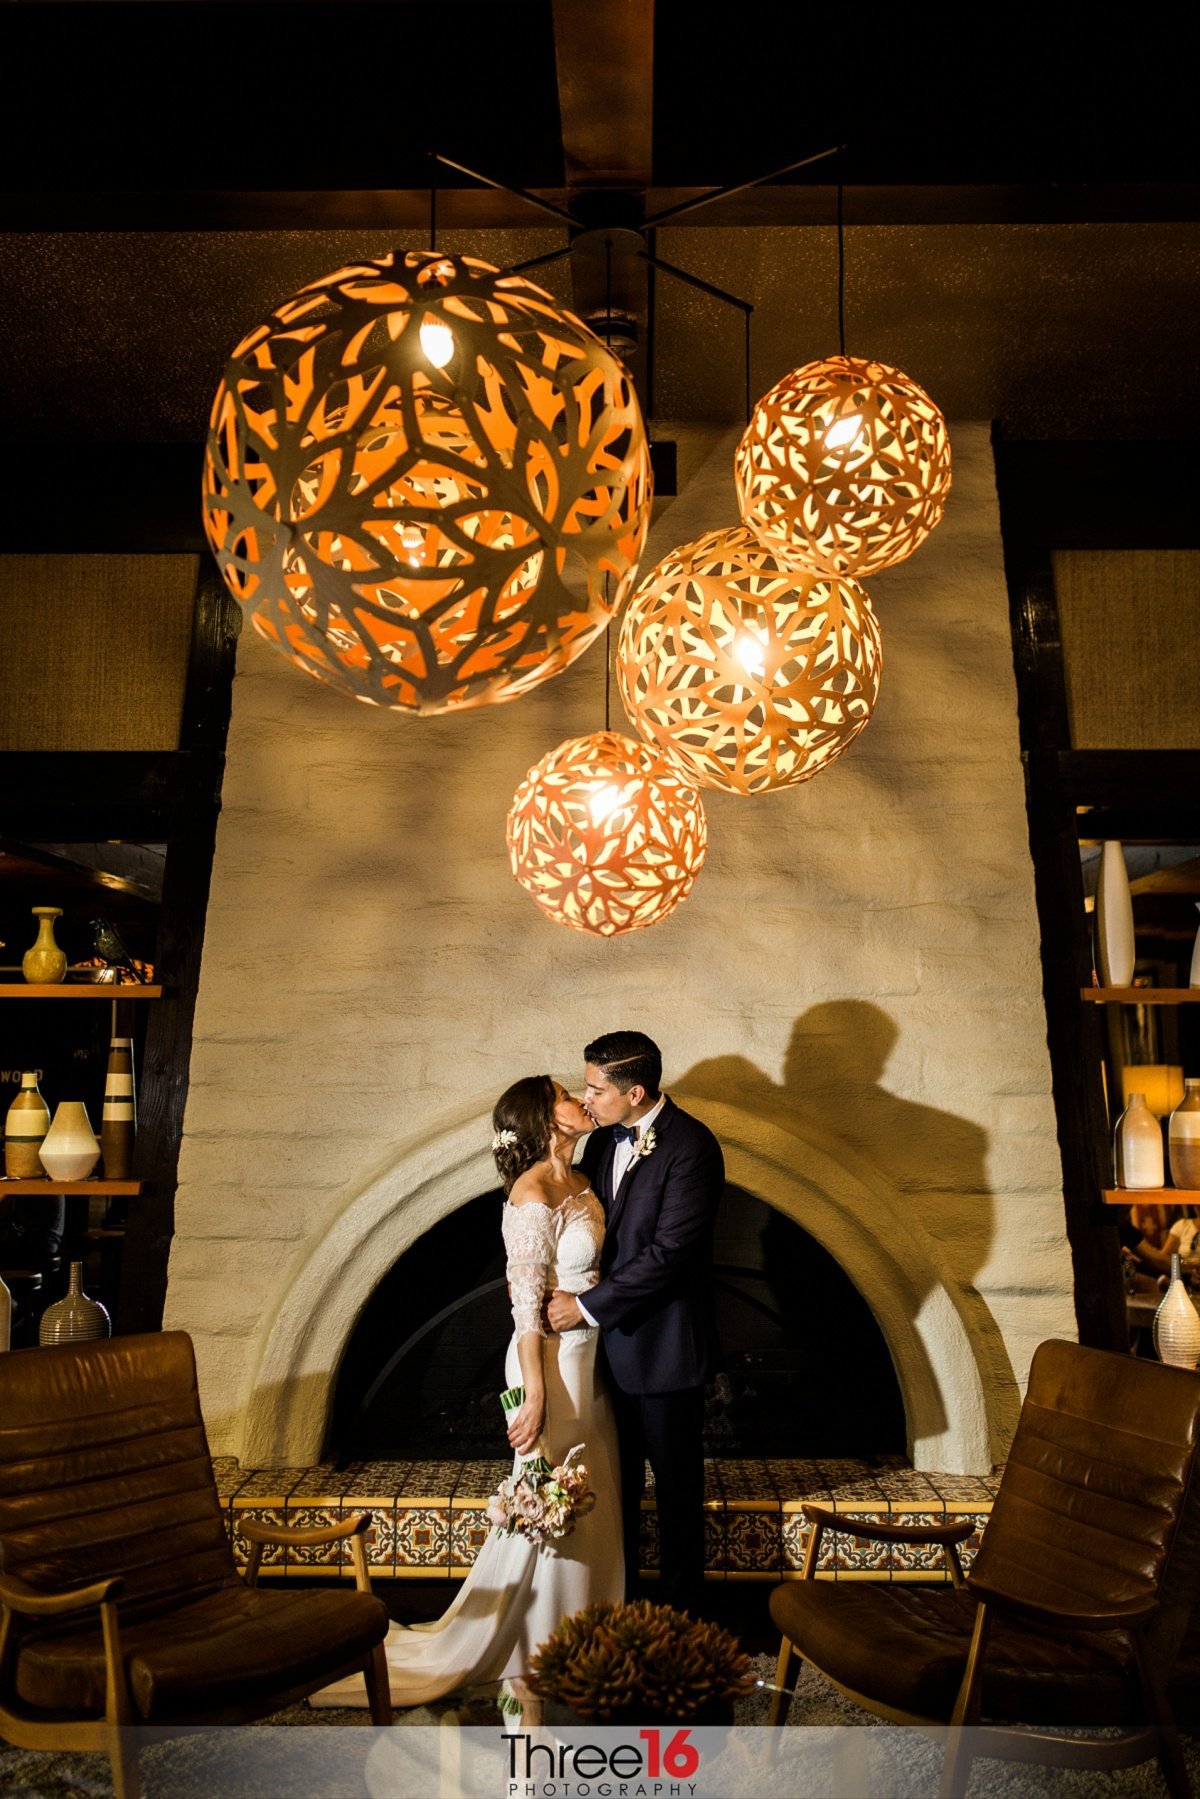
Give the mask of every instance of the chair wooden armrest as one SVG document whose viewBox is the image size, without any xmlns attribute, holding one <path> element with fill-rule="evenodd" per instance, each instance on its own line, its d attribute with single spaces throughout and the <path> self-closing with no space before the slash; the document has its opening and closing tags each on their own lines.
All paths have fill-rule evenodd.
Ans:
<svg viewBox="0 0 1200 1799">
<path fill-rule="evenodd" d="M 805 1503 L 802 1508 L 803 1514 L 810 1522 L 833 1528 L 860 1539 L 884 1542 L 955 1545 L 967 1539 L 976 1528 L 975 1519 L 969 1518 L 946 1524 L 922 1524 L 904 1525 L 854 1517 L 814 1503 Z"/>
<path fill-rule="evenodd" d="M 116 1599 L 124 1585 L 122 1576 L 115 1576 L 84 1587 L 52 1592 L 37 1588 L 10 1574 L 0 1574 L 0 1604 L 23 1616 L 44 1618 L 64 1615 L 82 1609 L 101 1606 Z"/>
<path fill-rule="evenodd" d="M 251 1518 L 237 1518 L 237 1528 L 247 1541 L 254 1544 L 306 1545 L 329 1544 L 359 1535 L 369 1530 L 373 1523 L 372 1513 L 356 1514 L 340 1523 L 327 1526 L 299 1527 L 287 1527 Z"/>
<path fill-rule="evenodd" d="M 833 1528 L 860 1539 L 887 1543 L 940 1544 L 953 1585 L 963 1586 L 963 1573 L 956 1546 L 970 1536 L 976 1528 L 974 1518 L 945 1524 L 900 1525 L 855 1517 L 815 1503 L 803 1503 L 802 1514 L 813 1525 L 802 1570 L 804 1579 L 814 1579 L 821 1542 L 826 1528 Z"/>
<path fill-rule="evenodd" d="M 366 1556 L 366 1537 L 373 1525 L 372 1513 L 355 1514 L 337 1525 L 310 1527 L 287 1527 L 252 1519 L 238 1519 L 237 1526 L 249 1545 L 244 1579 L 250 1587 L 257 1584 L 264 1545 L 297 1546 L 331 1544 L 349 1539 L 357 1591 L 372 1592 Z"/>
<path fill-rule="evenodd" d="M 1010 1595 L 969 1575 L 966 1583 L 975 1597 L 1009 1618 L 1045 1629 L 1086 1632 L 1136 1629 L 1152 1616 L 1160 1602 L 1157 1597 L 1145 1597 L 1118 1607 L 1099 1612 L 1070 1612 Z"/>
</svg>

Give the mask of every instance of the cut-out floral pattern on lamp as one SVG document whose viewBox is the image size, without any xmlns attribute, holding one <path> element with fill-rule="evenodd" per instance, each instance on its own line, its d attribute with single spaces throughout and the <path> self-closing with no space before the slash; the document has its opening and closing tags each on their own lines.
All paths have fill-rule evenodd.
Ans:
<svg viewBox="0 0 1200 1799">
<path fill-rule="evenodd" d="M 622 620 L 617 674 L 626 710 L 644 737 L 678 762 L 690 778 L 703 785 L 749 795 L 801 782 L 820 772 L 845 750 L 868 722 L 878 694 L 882 659 L 879 629 L 866 592 L 849 579 L 790 570 L 746 528 L 715 531 L 667 556 L 638 587 Z"/>
<path fill-rule="evenodd" d="M 757 404 L 735 454 L 735 474 L 743 522 L 787 563 L 814 572 L 863 576 L 898 563 L 917 550 L 941 518 L 951 483 L 950 443 L 941 412 L 921 387 L 907 375 L 878 361 L 841 355 L 804 365 L 785 376 Z"/>
<path fill-rule="evenodd" d="M 212 408 L 203 481 L 205 528 L 224 578 L 262 636 L 301 669 L 359 701 L 421 713 L 511 700 L 570 664 L 605 627 L 631 586 L 649 522 L 652 478 L 643 422 L 629 374 L 594 333 L 535 284 L 474 259 L 421 250 L 350 265 L 304 287 L 245 337 L 232 354 Z"/>
<path fill-rule="evenodd" d="M 518 789 L 507 820 L 507 839 L 513 875 L 550 919 L 573 929 L 607 937 L 658 924 L 689 894 L 707 851 L 707 825 L 700 795 L 678 768 L 647 745 L 616 732 L 604 731 L 562 742 L 530 770 Z"/>
</svg>

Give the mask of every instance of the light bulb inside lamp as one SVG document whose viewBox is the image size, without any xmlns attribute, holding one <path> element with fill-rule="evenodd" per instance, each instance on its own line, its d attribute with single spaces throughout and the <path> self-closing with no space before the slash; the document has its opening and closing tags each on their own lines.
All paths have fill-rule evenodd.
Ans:
<svg viewBox="0 0 1200 1799">
<path fill-rule="evenodd" d="M 591 797 L 588 803 L 593 823 L 600 824 L 607 820 L 620 804 L 621 790 L 616 785 L 608 784 L 597 790 Z"/>
<path fill-rule="evenodd" d="M 747 632 L 740 635 L 735 641 L 734 652 L 739 663 L 748 674 L 761 679 L 765 673 L 765 657 L 763 645 L 753 634 Z"/>
<path fill-rule="evenodd" d="M 824 442 L 827 449 L 834 450 L 846 449 L 853 445 L 862 433 L 863 421 L 861 415 L 851 414 L 836 420 L 826 433 Z"/>
<path fill-rule="evenodd" d="M 427 317 L 423 321 L 419 330 L 421 350 L 428 362 L 440 370 L 448 364 L 455 351 L 455 339 L 449 327 L 439 320 Z"/>
</svg>

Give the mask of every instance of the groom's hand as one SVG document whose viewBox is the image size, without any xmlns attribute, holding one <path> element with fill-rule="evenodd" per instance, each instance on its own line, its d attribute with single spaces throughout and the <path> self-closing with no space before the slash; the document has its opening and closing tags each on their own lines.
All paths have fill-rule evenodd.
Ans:
<svg viewBox="0 0 1200 1799">
<path fill-rule="evenodd" d="M 552 1330 L 557 1333 L 582 1325 L 584 1321 L 575 1295 L 557 1288 L 547 1303 L 546 1311 L 548 1321 Z"/>
</svg>

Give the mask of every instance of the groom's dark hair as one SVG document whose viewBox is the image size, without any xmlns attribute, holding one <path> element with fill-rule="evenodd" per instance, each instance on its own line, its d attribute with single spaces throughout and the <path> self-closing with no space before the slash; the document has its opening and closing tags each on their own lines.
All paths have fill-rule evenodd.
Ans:
<svg viewBox="0 0 1200 1799">
<path fill-rule="evenodd" d="M 656 1098 L 660 1092 L 662 1076 L 662 1057 L 659 1048 L 645 1033 L 638 1031 L 615 1031 L 604 1034 L 585 1047 L 585 1062 L 600 1068 L 619 1091 L 628 1092 L 635 1084 L 642 1086 L 648 1098 Z"/>
</svg>

